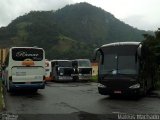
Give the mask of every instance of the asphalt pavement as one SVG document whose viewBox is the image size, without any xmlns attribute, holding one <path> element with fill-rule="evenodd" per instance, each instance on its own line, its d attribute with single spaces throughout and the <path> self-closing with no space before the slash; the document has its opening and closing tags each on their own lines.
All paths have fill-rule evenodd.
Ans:
<svg viewBox="0 0 160 120">
<path fill-rule="evenodd" d="M 151 114 L 158 115 L 160 112 L 160 91 L 155 91 L 144 97 L 137 100 L 132 99 L 124 97 L 112 98 L 108 96 L 103 96 L 98 93 L 97 88 L 97 83 L 87 82 L 79 82 L 55 83 L 51 82 L 47 83 L 45 89 L 39 90 L 36 94 L 28 91 L 18 91 L 15 93 L 7 93 L 5 90 L 4 98 L 5 96 L 6 110 L 2 112 L 7 116 L 13 115 L 12 117 L 17 115 L 19 120 L 44 120 L 44 119 L 48 120 L 52 119 L 59 120 L 106 120 L 114 119 L 112 120 L 123 118 L 123 119 L 127 116 L 131 118 L 135 118 L 139 115 L 145 115 L 143 114 L 153 115 Z"/>
</svg>

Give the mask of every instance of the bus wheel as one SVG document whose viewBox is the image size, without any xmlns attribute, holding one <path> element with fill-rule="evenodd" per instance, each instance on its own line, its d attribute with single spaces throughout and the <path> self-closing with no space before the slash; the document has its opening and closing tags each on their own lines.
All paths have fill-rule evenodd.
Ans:
<svg viewBox="0 0 160 120">
<path fill-rule="evenodd" d="M 143 94 L 141 95 L 146 96 L 147 94 L 147 85 L 145 83 L 143 90 Z"/>
<path fill-rule="evenodd" d="M 32 89 L 31 92 L 36 93 L 38 90 L 39 89 Z"/>
<path fill-rule="evenodd" d="M 78 81 L 78 77 L 74 76 L 73 79 L 74 82 Z"/>
</svg>

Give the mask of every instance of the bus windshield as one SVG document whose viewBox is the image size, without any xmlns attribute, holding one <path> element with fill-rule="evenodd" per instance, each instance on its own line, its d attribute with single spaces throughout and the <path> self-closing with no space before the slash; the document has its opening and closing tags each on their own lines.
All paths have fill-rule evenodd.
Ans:
<svg viewBox="0 0 160 120">
<path fill-rule="evenodd" d="M 59 68 L 60 67 L 72 67 L 72 62 L 70 61 L 58 61 Z"/>
<path fill-rule="evenodd" d="M 12 59 L 16 61 L 22 61 L 26 59 L 32 59 L 34 61 L 39 61 L 43 60 L 43 50 L 42 49 L 28 48 L 13 48 L 12 51 Z"/>
<path fill-rule="evenodd" d="M 114 74 L 112 75 L 117 74 L 137 74 L 138 66 L 137 62 L 135 58 L 136 52 L 135 47 L 132 48 L 132 45 L 129 50 L 126 46 L 126 48 L 126 50 L 124 45 L 123 48 L 124 46 L 123 50 L 122 48 L 118 50 L 118 46 L 116 46 L 117 51 L 116 52 L 114 48 L 108 48 L 107 52 L 106 53 L 104 52 L 103 62 L 104 60 L 103 64 L 100 65 L 100 73 L 103 74 Z"/>
<path fill-rule="evenodd" d="M 81 67 L 91 67 L 91 64 L 89 60 L 81 60 L 79 61 L 78 62 L 78 66 Z"/>
</svg>

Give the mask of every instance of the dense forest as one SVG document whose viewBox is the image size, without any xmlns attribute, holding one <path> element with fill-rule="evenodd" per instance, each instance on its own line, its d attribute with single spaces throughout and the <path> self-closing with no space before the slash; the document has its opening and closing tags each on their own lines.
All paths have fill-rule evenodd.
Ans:
<svg viewBox="0 0 160 120">
<path fill-rule="evenodd" d="M 142 35 L 144 36 L 144 41 L 143 39 L 142 44 L 148 47 L 153 54 L 156 59 L 155 63 L 156 62 L 159 66 L 160 64 L 160 27 L 158 30 L 154 32 L 155 35 L 146 34 Z"/>
<path fill-rule="evenodd" d="M 158 30 L 154 32 L 154 35 L 146 34 L 142 35 L 144 36 L 144 41 L 143 39 L 142 44 L 148 48 L 149 48 L 149 50 L 152 55 L 150 55 L 151 58 L 154 63 L 152 64 L 156 66 L 153 66 L 156 70 L 155 76 L 153 77 L 155 77 L 157 82 L 157 86 L 156 88 L 160 89 L 160 27 Z"/>
<path fill-rule="evenodd" d="M 93 50 L 103 44 L 112 42 L 125 41 L 141 41 L 144 39 L 142 34 L 148 34 L 148 32 L 134 28 L 115 18 L 112 14 L 107 12 L 100 8 L 91 5 L 87 3 L 77 3 L 79 4 L 68 5 L 61 9 L 54 11 L 31 11 L 30 13 L 20 16 L 11 22 L 8 26 L 0 28 L 0 47 L 3 48 L 14 46 L 36 46 L 44 48 L 46 52 L 46 58 L 51 59 L 56 59 L 61 58 L 65 59 L 82 58 L 91 58 L 92 56 Z"/>
</svg>

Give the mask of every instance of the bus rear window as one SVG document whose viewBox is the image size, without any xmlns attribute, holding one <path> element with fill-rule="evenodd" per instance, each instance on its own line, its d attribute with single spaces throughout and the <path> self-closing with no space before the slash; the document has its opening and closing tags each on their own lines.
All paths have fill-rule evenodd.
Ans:
<svg viewBox="0 0 160 120">
<path fill-rule="evenodd" d="M 13 48 L 12 51 L 12 59 L 16 61 L 22 61 L 26 59 L 32 59 L 34 61 L 41 61 L 43 58 L 43 50 L 41 49 L 27 48 Z"/>
</svg>

